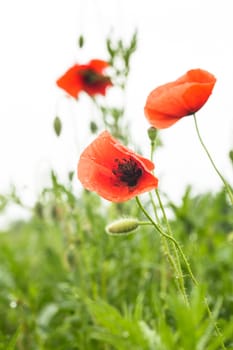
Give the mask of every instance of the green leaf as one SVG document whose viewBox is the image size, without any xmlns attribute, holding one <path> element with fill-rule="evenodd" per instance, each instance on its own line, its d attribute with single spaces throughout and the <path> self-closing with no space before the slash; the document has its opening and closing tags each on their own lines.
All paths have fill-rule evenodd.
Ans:
<svg viewBox="0 0 233 350">
<path fill-rule="evenodd" d="M 14 350 L 16 345 L 16 343 L 20 333 L 21 327 L 19 326 L 15 333 L 8 344 L 5 350 Z"/>
</svg>

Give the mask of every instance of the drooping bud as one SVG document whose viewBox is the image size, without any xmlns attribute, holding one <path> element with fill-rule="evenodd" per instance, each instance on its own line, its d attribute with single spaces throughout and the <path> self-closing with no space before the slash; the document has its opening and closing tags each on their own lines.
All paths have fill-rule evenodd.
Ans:
<svg viewBox="0 0 233 350">
<path fill-rule="evenodd" d="M 230 160 L 231 160 L 233 166 L 233 150 L 230 150 L 229 155 Z"/>
<path fill-rule="evenodd" d="M 96 123 L 93 121 L 91 121 L 90 124 L 90 129 L 92 134 L 94 134 L 98 131 L 98 127 Z"/>
<path fill-rule="evenodd" d="M 150 127 L 147 131 L 149 137 L 152 142 L 154 142 L 156 139 L 158 130 L 156 128 L 152 127 Z"/>
<path fill-rule="evenodd" d="M 123 235 L 132 233 L 137 229 L 139 225 L 139 221 L 137 219 L 133 218 L 122 218 L 110 224 L 106 227 L 106 232 L 111 235 Z"/>
<path fill-rule="evenodd" d="M 83 35 L 80 35 L 78 39 L 78 44 L 80 48 L 82 48 L 84 44 L 84 39 Z"/>
<path fill-rule="evenodd" d="M 54 130 L 57 136 L 60 136 L 62 128 L 62 124 L 60 119 L 57 115 L 54 120 L 53 127 L 54 125 Z"/>
<path fill-rule="evenodd" d="M 68 174 L 68 178 L 70 182 L 73 180 L 74 175 L 74 171 L 70 171 Z"/>
</svg>

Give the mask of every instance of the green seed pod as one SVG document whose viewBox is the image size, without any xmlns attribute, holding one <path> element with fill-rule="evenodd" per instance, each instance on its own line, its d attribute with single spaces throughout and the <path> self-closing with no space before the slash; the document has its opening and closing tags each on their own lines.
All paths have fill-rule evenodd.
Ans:
<svg viewBox="0 0 233 350">
<path fill-rule="evenodd" d="M 157 136 L 157 129 L 153 127 L 150 127 L 147 132 L 148 132 L 148 135 L 151 141 L 154 142 Z"/>
<path fill-rule="evenodd" d="M 106 227 L 106 232 L 111 235 L 120 235 L 129 234 L 133 232 L 137 229 L 139 225 L 139 221 L 137 219 L 133 218 L 123 218 L 125 219 L 120 219 L 110 224 Z"/>
<path fill-rule="evenodd" d="M 54 125 L 54 130 L 57 136 L 60 136 L 62 128 L 62 124 L 60 119 L 57 115 L 54 120 L 53 127 Z"/>
</svg>

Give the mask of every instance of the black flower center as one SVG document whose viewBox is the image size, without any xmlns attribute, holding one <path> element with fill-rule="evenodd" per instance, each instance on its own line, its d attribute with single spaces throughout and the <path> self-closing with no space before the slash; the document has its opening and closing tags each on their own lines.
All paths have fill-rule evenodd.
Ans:
<svg viewBox="0 0 233 350">
<path fill-rule="evenodd" d="M 143 172 L 142 168 L 140 166 L 134 159 L 130 158 L 129 159 L 123 158 L 122 160 L 116 159 L 114 160 L 116 164 L 116 168 L 113 169 L 112 172 L 120 181 L 126 183 L 128 187 L 133 187 L 137 185 L 139 178 L 142 176 Z"/>
<path fill-rule="evenodd" d="M 81 76 L 82 74 L 83 80 L 87 85 L 96 85 L 106 83 L 110 81 L 109 78 L 104 76 L 100 74 L 95 72 L 94 70 L 90 69 L 86 69 L 80 72 Z"/>
</svg>

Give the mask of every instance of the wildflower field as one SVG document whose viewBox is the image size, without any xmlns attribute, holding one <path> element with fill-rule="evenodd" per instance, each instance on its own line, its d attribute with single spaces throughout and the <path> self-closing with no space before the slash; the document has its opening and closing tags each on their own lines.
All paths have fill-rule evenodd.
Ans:
<svg viewBox="0 0 233 350">
<path fill-rule="evenodd" d="M 214 160 L 206 146 L 198 126 L 198 111 L 214 97 L 217 76 L 199 67 L 193 67 L 175 80 L 159 86 L 148 92 L 142 117 L 148 121 L 148 159 L 143 153 L 136 141 L 132 139 L 125 115 L 125 106 L 107 104 L 109 91 L 115 90 L 124 95 L 130 68 L 131 57 L 137 48 L 137 31 L 126 45 L 122 40 L 106 39 L 106 57 L 94 58 L 87 62 L 78 62 L 60 74 L 56 82 L 58 88 L 76 104 L 86 95 L 99 117 L 91 120 L 89 127 L 92 142 L 84 144 L 74 167 L 68 174 L 66 181 L 61 181 L 58 174 L 51 168 L 50 184 L 43 189 L 32 207 L 24 208 L 24 203 L 14 188 L 0 195 L 0 209 L 2 215 L 12 205 L 22 207 L 31 214 L 28 220 L 14 220 L 0 232 L 0 349 L 5 350 L 160 350 L 206 350 L 233 349 L 233 191 L 232 186 Z M 167 147 L 163 142 L 163 130 L 181 122 L 183 118 L 189 118 L 197 134 L 197 140 L 206 156 L 206 161 L 221 184 L 221 188 L 215 192 L 194 193 L 192 185 L 184 187 L 182 198 L 179 204 L 172 202 L 167 194 L 160 190 L 160 181 L 155 162 L 156 154 L 161 147 Z M 64 129 L 58 114 L 54 119 L 53 127 L 58 139 Z M 80 49 L 85 50 L 85 40 L 81 34 L 78 41 Z M 233 164 L 233 151 L 229 149 L 229 162 Z M 80 183 L 80 191 L 75 187 L 76 183 Z"/>
</svg>

